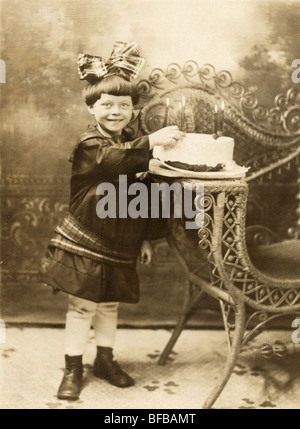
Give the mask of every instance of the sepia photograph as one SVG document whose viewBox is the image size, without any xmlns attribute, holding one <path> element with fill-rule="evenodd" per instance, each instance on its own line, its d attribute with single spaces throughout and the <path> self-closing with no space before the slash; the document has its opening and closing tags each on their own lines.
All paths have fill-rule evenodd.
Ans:
<svg viewBox="0 0 300 429">
<path fill-rule="evenodd" d="M 0 197 L 1 245 L 0 268 L 0 410 L 99 410 L 99 423 L 141 425 L 147 423 L 200 424 L 202 410 L 274 409 L 300 409 L 300 0 L 59 0 L 0 0 L 1 28 L 0 79 L 1 102 L 0 139 Z"/>
</svg>

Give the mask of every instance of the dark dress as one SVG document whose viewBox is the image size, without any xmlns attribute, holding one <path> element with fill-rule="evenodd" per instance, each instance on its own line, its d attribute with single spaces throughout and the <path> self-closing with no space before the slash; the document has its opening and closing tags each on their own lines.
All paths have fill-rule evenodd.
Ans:
<svg viewBox="0 0 300 429">
<path fill-rule="evenodd" d="M 95 302 L 111 302 L 116 301 L 130 303 L 139 302 L 139 284 L 136 268 L 136 262 L 140 249 L 142 241 L 149 238 L 149 229 L 150 220 L 145 218 L 109 218 L 101 219 L 97 216 L 96 207 L 101 196 L 96 194 L 97 187 L 102 183 L 112 183 L 116 190 L 116 211 L 118 215 L 119 189 L 119 175 L 126 175 L 127 188 L 136 181 L 136 173 L 148 170 L 151 153 L 149 149 L 149 140 L 147 135 L 129 142 L 125 135 L 114 138 L 104 137 L 95 126 L 89 128 L 81 137 L 71 156 L 72 170 L 69 212 L 60 226 L 55 229 L 55 233 L 49 244 L 45 257 L 42 261 L 40 277 L 43 282 L 52 286 L 55 291 L 62 290 L 70 294 Z M 135 196 L 128 196 L 128 201 Z"/>
</svg>

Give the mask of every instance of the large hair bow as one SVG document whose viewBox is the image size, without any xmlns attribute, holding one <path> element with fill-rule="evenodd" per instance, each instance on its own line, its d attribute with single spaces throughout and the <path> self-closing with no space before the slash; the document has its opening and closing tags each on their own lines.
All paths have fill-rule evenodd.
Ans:
<svg viewBox="0 0 300 429">
<path fill-rule="evenodd" d="M 78 71 L 80 79 L 85 79 L 88 81 L 92 81 L 100 79 L 111 74 L 117 74 L 128 80 L 133 79 L 137 77 L 144 63 L 144 59 L 140 55 L 139 46 L 134 42 L 127 43 L 121 42 L 115 42 L 110 58 L 105 62 L 102 57 L 94 56 L 87 54 L 79 54 L 78 59 Z"/>
</svg>

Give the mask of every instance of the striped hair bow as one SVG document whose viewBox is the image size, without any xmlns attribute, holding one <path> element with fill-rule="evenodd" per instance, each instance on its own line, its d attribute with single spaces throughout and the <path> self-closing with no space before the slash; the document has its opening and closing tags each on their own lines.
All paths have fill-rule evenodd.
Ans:
<svg viewBox="0 0 300 429">
<path fill-rule="evenodd" d="M 110 75 L 118 75 L 128 80 L 133 79 L 137 77 L 144 63 L 144 59 L 140 55 L 139 46 L 134 42 L 127 43 L 121 42 L 115 42 L 110 58 L 105 62 L 102 57 L 94 56 L 87 54 L 79 54 L 78 59 L 78 72 L 81 80 L 85 79 L 88 81 L 95 81 Z"/>
</svg>

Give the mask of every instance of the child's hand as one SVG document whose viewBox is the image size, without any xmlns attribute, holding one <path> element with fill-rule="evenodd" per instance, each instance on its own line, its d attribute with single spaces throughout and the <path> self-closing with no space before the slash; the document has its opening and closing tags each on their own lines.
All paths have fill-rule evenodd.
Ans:
<svg viewBox="0 0 300 429">
<path fill-rule="evenodd" d="M 143 264 L 150 264 L 152 260 L 153 253 L 153 249 L 151 244 L 149 241 L 145 240 L 144 240 L 141 246 L 140 255 L 140 263 Z"/>
<path fill-rule="evenodd" d="M 151 148 L 152 150 L 155 145 L 171 145 L 171 146 L 175 145 L 178 140 L 180 140 L 185 137 L 186 134 L 178 129 L 178 126 L 168 126 L 157 131 L 152 134 L 149 135 L 150 150 Z"/>
</svg>

